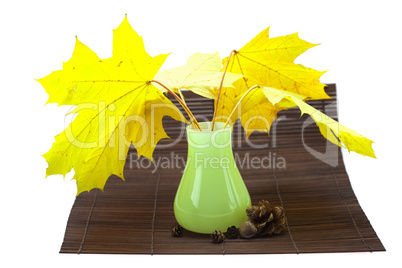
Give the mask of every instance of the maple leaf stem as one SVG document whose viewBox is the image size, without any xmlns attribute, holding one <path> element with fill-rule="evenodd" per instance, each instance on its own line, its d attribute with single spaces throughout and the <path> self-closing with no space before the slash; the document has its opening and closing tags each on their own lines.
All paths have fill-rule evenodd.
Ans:
<svg viewBox="0 0 402 268">
<path fill-rule="evenodd" d="M 243 99 L 253 90 L 257 88 L 261 88 L 260 87 L 259 85 L 255 85 L 251 87 L 243 94 L 243 95 L 236 104 L 228 118 L 223 128 L 224 129 L 225 129 L 230 120 L 237 108 L 240 104 Z"/>
<path fill-rule="evenodd" d="M 186 102 L 185 101 L 184 95 L 183 95 L 181 90 L 179 88 L 178 91 L 181 99 L 190 112 L 192 114 L 189 108 L 188 107 Z M 198 123 L 196 120 L 194 116 L 193 116 L 195 121 L 194 122 L 197 122 L 197 124 L 195 124 L 193 123 L 193 127 L 195 126 L 201 131 L 202 131 L 198 124 Z"/>
<path fill-rule="evenodd" d="M 218 95 L 215 103 L 215 107 L 213 116 L 212 120 L 211 131 L 213 131 L 216 117 L 221 92 L 225 76 L 230 60 L 231 56 L 236 52 L 236 50 L 232 50 L 229 55 L 228 58 L 224 71 L 222 77 L 218 92 Z M 225 126 L 226 128 L 226 123 Z"/>
<path fill-rule="evenodd" d="M 163 87 L 164 88 L 173 95 L 176 99 L 181 105 L 187 113 L 193 126 L 194 127 L 198 129 L 200 131 L 202 131 L 196 119 L 184 101 L 184 97 L 183 100 L 175 93 L 170 89 L 160 82 L 155 80 L 153 80 L 150 82 L 156 83 Z"/>
<path fill-rule="evenodd" d="M 188 107 L 185 101 L 185 99 L 180 89 L 178 91 L 181 98 L 184 104 Z"/>
</svg>

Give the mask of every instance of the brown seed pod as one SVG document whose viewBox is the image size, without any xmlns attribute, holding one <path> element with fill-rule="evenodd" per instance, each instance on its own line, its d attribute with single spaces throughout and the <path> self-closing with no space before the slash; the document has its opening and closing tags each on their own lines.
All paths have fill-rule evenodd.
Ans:
<svg viewBox="0 0 402 268">
<path fill-rule="evenodd" d="M 247 217 L 248 215 L 249 220 L 255 223 L 264 223 L 271 220 L 268 219 L 271 217 L 272 210 L 272 207 L 267 200 L 262 200 L 257 205 L 246 209 Z"/>
<path fill-rule="evenodd" d="M 276 220 L 283 216 L 284 209 L 280 206 L 275 206 L 277 207 L 274 207 L 272 212 L 274 216 L 275 220 Z"/>
<path fill-rule="evenodd" d="M 248 217 L 248 221 L 242 224 L 239 229 L 240 236 L 243 238 L 250 238 L 256 236 L 260 236 L 278 234 L 282 232 L 282 230 L 286 229 L 286 219 L 283 207 L 270 205 L 268 201 L 264 200 L 259 201 L 258 205 L 253 206 L 246 209 L 246 213 Z"/>
<path fill-rule="evenodd" d="M 212 242 L 217 243 L 222 243 L 225 239 L 225 235 L 220 231 L 215 230 L 211 235 L 212 241 Z"/>
<path fill-rule="evenodd" d="M 234 239 L 238 238 L 239 234 L 239 232 L 238 228 L 235 227 L 237 226 L 232 226 L 228 228 L 226 233 L 226 237 L 229 239 Z"/>
<path fill-rule="evenodd" d="M 276 223 L 272 222 L 267 226 L 267 228 L 263 230 L 260 234 L 260 236 L 269 235 L 273 235 L 273 234 L 276 229 L 275 224 Z"/>
<path fill-rule="evenodd" d="M 183 233 L 183 229 L 185 228 L 181 227 L 183 226 L 177 225 L 175 226 L 171 229 L 171 233 L 173 237 L 181 237 Z"/>
</svg>

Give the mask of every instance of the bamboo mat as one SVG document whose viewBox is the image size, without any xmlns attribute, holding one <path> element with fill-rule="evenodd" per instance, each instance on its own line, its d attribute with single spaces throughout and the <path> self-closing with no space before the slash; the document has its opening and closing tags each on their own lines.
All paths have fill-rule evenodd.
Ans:
<svg viewBox="0 0 402 268">
<path fill-rule="evenodd" d="M 325 141 L 315 125 L 306 123 L 307 116 L 300 117 L 298 108 L 279 112 L 278 123 L 269 137 L 265 134 L 253 133 L 249 140 L 255 145 L 268 144 L 268 148 L 255 149 L 245 139 L 245 135 L 240 124 L 235 124 L 233 138 L 233 150 L 240 160 L 238 166 L 251 196 L 253 204 L 263 199 L 268 200 L 271 204 L 283 206 L 288 220 L 288 227 L 278 236 L 250 239 L 227 239 L 221 244 L 212 244 L 209 235 L 196 234 L 185 230 L 182 237 L 171 237 L 171 228 L 176 225 L 173 210 L 173 201 L 181 176 L 184 165 L 180 159 L 186 159 L 187 145 L 185 136 L 180 138 L 181 129 L 186 127 L 181 123 L 165 118 L 164 122 L 165 130 L 173 140 L 178 138 L 179 142 L 172 147 L 165 148 L 161 146 L 154 152 L 154 160 L 166 165 L 158 169 L 145 158 L 138 159 L 134 149 L 130 150 L 125 169 L 125 182 L 114 176 L 110 177 L 103 192 L 97 189 L 79 195 L 76 199 L 70 214 L 60 253 L 142 254 L 254 254 L 287 253 L 352 252 L 368 252 L 385 250 L 358 202 L 351 187 L 339 148 Z M 193 113 L 202 121 L 203 116 L 212 118 L 213 102 L 186 92 L 186 100 Z M 310 101 L 310 104 L 337 120 L 335 84 L 325 87 L 332 100 Z M 264 168 L 252 168 L 243 161 L 247 156 L 261 159 L 265 156 Z M 319 152 L 325 162 L 318 159 L 309 152 Z M 167 159 L 177 163 L 173 166 L 167 166 Z M 170 142 L 166 138 L 159 145 L 166 145 Z"/>
</svg>

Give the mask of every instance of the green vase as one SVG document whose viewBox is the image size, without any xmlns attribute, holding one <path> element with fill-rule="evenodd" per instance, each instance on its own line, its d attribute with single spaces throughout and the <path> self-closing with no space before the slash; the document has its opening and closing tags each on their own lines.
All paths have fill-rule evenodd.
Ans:
<svg viewBox="0 0 402 268">
<path fill-rule="evenodd" d="M 231 126 L 224 127 L 224 123 L 215 123 L 214 131 L 210 131 L 211 127 L 211 122 L 199 123 L 203 131 L 196 131 L 191 125 L 187 127 L 188 150 L 188 154 L 186 166 L 174 200 L 174 211 L 175 217 L 178 223 L 187 230 L 199 233 L 211 233 L 216 230 L 226 231 L 228 227 L 234 226 L 239 227 L 243 222 L 247 220 L 246 212 L 246 208 L 251 206 L 251 200 L 247 189 L 236 165 L 233 155 L 231 138 L 232 130 Z"/>
</svg>

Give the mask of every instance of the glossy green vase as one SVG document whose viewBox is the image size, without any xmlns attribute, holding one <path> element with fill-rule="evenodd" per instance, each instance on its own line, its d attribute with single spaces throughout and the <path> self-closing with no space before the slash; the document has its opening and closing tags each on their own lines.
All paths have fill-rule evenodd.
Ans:
<svg viewBox="0 0 402 268">
<path fill-rule="evenodd" d="M 216 123 L 214 131 L 210 131 L 211 127 L 211 122 L 200 123 L 202 132 L 193 129 L 191 125 L 187 127 L 188 153 L 186 166 L 174 200 L 174 213 L 177 221 L 181 226 L 190 231 L 200 233 L 211 233 L 216 230 L 226 231 L 228 227 L 233 226 L 239 227 L 243 222 L 247 220 L 246 212 L 246 208 L 251 206 L 251 200 L 247 189 L 236 165 L 233 155 L 231 138 L 232 130 L 231 126 L 224 127 L 224 123 Z"/>
</svg>

